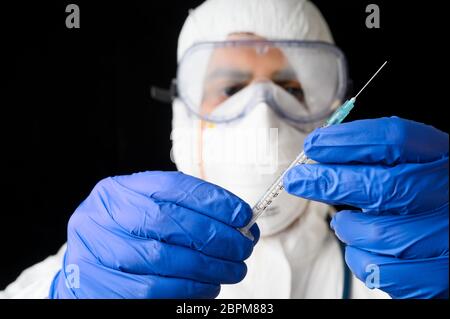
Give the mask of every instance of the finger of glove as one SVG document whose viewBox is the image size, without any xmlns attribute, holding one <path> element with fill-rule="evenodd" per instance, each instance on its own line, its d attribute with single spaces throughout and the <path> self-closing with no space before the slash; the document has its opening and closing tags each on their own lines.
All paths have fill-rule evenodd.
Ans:
<svg viewBox="0 0 450 319">
<path fill-rule="evenodd" d="M 304 144 L 304 150 L 308 157 L 318 162 L 325 163 L 377 163 L 391 165 L 401 163 L 417 163 L 434 161 L 448 155 L 449 139 L 448 134 L 428 125 L 395 117 L 385 118 L 360 120 L 317 129 L 306 138 Z"/>
<path fill-rule="evenodd" d="M 79 260 L 79 285 L 70 289 L 77 298 L 107 298 L 145 299 L 168 298 L 214 298 L 220 293 L 220 285 L 207 283 L 181 278 L 167 277 L 151 275 L 140 275 L 132 274 L 109 268 L 97 263 L 93 263 L 89 261 Z M 71 282 L 69 277 L 73 274 L 63 272 L 62 280 L 59 280 L 57 290 L 64 291 L 66 282 Z"/>
<path fill-rule="evenodd" d="M 184 207 L 203 214 L 234 227 L 243 227 L 249 222 L 252 216 L 251 209 L 247 203 L 232 193 L 218 186 L 197 178 L 178 172 L 168 172 L 152 171 L 123 176 L 117 176 L 112 178 L 113 180 L 131 191 L 159 201 L 171 202 Z"/>
<path fill-rule="evenodd" d="M 435 257 L 448 255 L 448 204 L 446 206 L 434 212 L 411 215 L 399 215 L 401 216 L 389 215 L 377 216 L 365 214 L 358 211 L 341 211 L 334 215 L 330 225 L 340 240 L 350 246 L 374 253 L 405 259 L 415 259 Z"/>
<path fill-rule="evenodd" d="M 240 233 L 237 229 L 207 216 L 169 202 L 156 202 L 138 193 L 125 189 L 111 180 L 112 184 L 105 189 L 99 189 L 97 196 L 91 196 L 83 202 L 69 221 L 68 232 L 84 238 L 89 241 L 97 239 L 102 228 L 107 230 L 101 239 L 103 241 L 96 240 L 97 245 L 109 245 L 109 241 L 115 236 L 129 237 L 130 242 L 135 237 L 142 239 L 153 239 L 175 245 L 179 245 L 199 251 L 210 256 L 233 261 L 242 261 L 249 257 L 253 249 L 253 242 Z"/>
<path fill-rule="evenodd" d="M 255 224 L 251 226 L 249 230 L 253 237 L 254 238 L 253 243 L 255 245 L 257 244 L 260 238 L 260 231 L 259 227 L 255 222 Z"/>
<path fill-rule="evenodd" d="M 79 247 L 84 247 L 88 249 L 71 251 L 68 255 L 68 263 L 77 264 L 80 258 L 88 259 L 92 262 L 97 262 L 109 268 L 128 273 L 142 275 L 153 275 L 182 278 L 203 282 L 217 284 L 233 284 L 243 280 L 247 270 L 245 262 L 233 262 L 208 256 L 198 251 L 184 247 L 172 245 L 151 239 L 131 238 L 125 235 L 121 236 L 108 236 L 108 230 L 101 228 L 96 230 L 97 237 L 83 238 L 83 236 L 69 236 L 72 248 L 77 242 Z"/>
<path fill-rule="evenodd" d="M 297 196 L 334 205 L 348 205 L 360 208 L 365 212 L 376 214 L 386 213 L 403 214 L 419 213 L 433 210 L 448 203 L 448 159 L 442 159 L 434 162 L 418 164 L 400 164 L 393 167 L 377 165 L 350 165 L 328 164 L 310 164 L 298 165 L 289 170 L 284 177 L 284 186 L 287 192 Z"/>
<path fill-rule="evenodd" d="M 402 260 L 397 258 L 378 255 L 353 247 L 347 245 L 345 256 L 346 263 L 354 274 L 358 278 L 370 288 L 378 288 L 386 292 L 393 298 L 448 298 L 448 256 L 442 256 L 433 258 L 423 259 Z"/>
</svg>

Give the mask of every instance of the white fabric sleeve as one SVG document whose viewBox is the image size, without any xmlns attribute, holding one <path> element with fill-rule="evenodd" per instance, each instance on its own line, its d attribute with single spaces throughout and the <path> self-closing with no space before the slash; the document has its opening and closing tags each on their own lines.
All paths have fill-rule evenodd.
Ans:
<svg viewBox="0 0 450 319">
<path fill-rule="evenodd" d="M 370 289 L 365 286 L 365 284 L 352 274 L 351 296 L 351 299 L 391 299 L 391 297 L 386 293 L 378 289 Z"/>
<path fill-rule="evenodd" d="M 40 299 L 47 298 L 52 281 L 57 272 L 61 268 L 62 262 L 66 248 L 66 244 L 64 244 L 56 254 L 48 257 L 44 260 L 24 270 L 15 281 L 10 284 L 2 291 L 0 291 L 0 299 Z"/>
</svg>

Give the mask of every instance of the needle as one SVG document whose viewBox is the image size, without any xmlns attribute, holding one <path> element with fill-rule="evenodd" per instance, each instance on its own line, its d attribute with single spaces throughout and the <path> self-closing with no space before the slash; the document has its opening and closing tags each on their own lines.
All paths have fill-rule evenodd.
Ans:
<svg viewBox="0 0 450 319">
<path fill-rule="evenodd" d="M 385 61 L 383 64 L 375 73 L 362 88 L 354 97 L 356 99 L 358 96 L 366 87 L 372 80 L 381 70 L 386 64 L 389 61 Z"/>
</svg>

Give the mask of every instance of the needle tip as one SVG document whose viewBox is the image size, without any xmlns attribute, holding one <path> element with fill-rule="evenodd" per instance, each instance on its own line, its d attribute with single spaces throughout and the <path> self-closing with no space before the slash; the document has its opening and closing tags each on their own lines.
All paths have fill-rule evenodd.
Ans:
<svg viewBox="0 0 450 319">
<path fill-rule="evenodd" d="M 386 60 L 381 66 L 373 75 L 366 83 L 362 88 L 354 97 L 356 99 L 359 95 L 367 86 L 372 80 L 381 70 L 386 64 L 388 61 Z"/>
</svg>

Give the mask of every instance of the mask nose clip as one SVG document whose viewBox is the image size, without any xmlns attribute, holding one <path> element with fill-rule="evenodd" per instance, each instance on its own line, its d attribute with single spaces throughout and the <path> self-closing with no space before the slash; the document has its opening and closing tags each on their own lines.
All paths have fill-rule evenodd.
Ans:
<svg viewBox="0 0 450 319">
<path fill-rule="evenodd" d="M 252 99 L 254 104 L 263 103 L 268 103 L 272 98 L 273 93 L 271 87 L 270 88 L 271 81 L 267 80 L 263 80 L 257 81 L 254 85 L 254 93 Z"/>
</svg>

